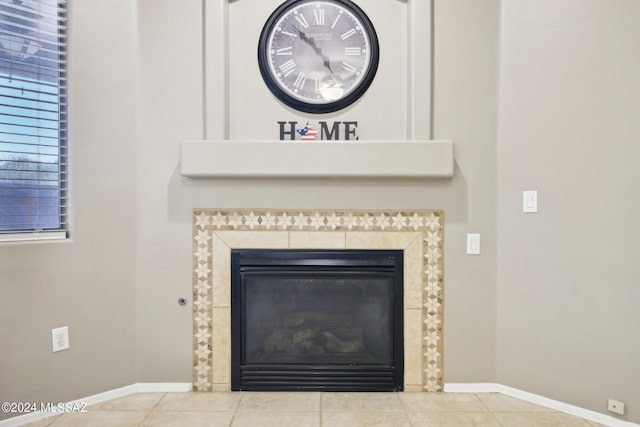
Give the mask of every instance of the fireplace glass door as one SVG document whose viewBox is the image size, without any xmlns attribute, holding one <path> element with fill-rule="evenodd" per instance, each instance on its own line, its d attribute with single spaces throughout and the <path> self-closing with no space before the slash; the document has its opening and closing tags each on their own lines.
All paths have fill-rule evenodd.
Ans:
<svg viewBox="0 0 640 427">
<path fill-rule="evenodd" d="M 232 254 L 232 390 L 287 390 L 400 391 L 403 385 L 402 318 L 402 251 L 362 251 L 234 250 Z"/>
</svg>

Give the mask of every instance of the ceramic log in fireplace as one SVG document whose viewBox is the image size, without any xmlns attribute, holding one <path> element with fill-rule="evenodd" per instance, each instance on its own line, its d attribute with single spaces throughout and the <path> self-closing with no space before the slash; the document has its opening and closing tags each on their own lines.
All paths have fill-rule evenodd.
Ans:
<svg viewBox="0 0 640 427">
<path fill-rule="evenodd" d="M 384 250 L 242 250 L 231 251 L 232 308 L 231 334 L 232 345 L 231 390 L 266 391 L 403 391 L 403 251 Z"/>
</svg>

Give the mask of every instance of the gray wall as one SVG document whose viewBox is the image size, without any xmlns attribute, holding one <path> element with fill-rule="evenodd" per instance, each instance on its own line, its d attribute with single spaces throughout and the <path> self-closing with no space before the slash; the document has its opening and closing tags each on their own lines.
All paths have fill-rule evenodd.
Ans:
<svg viewBox="0 0 640 427">
<path fill-rule="evenodd" d="M 64 243 L 4 244 L 0 246 L 0 402 L 64 402 L 135 383 L 135 350 L 136 186 L 136 118 L 137 92 L 134 8 L 130 1 L 118 2 L 74 2 L 70 18 L 72 22 L 70 58 L 71 100 L 71 202 L 72 240 Z M 51 328 L 69 325 L 71 349 L 53 354 L 51 346 Z M 0 412 L 0 418 L 9 416 Z"/>
<path fill-rule="evenodd" d="M 500 383 L 605 413 L 607 398 L 612 397 L 628 403 L 628 420 L 640 421 L 640 288 L 640 264 L 637 259 L 640 230 L 637 214 L 640 204 L 639 136 L 640 132 L 640 3 L 635 0 L 600 1 L 510 0 L 503 3 L 499 162 L 499 259 L 497 372 Z M 539 190 L 540 214 L 522 214 L 522 190 Z"/>
</svg>

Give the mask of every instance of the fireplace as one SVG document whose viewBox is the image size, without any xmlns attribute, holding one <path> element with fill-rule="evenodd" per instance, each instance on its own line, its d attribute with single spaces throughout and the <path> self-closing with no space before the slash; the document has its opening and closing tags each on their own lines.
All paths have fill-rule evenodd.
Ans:
<svg viewBox="0 0 640 427">
<path fill-rule="evenodd" d="M 443 386 L 444 250 L 444 212 L 437 210 L 324 210 L 276 209 L 195 209 L 193 215 L 193 391 L 231 391 L 231 254 L 234 249 L 374 250 L 393 250 L 403 252 L 403 282 L 404 376 L 403 387 L 405 392 L 441 391 Z"/>
<path fill-rule="evenodd" d="M 323 391 L 403 391 L 403 251 L 381 250 L 261 250 L 239 249 L 231 252 L 231 390 L 268 391 L 318 390 Z"/>
</svg>

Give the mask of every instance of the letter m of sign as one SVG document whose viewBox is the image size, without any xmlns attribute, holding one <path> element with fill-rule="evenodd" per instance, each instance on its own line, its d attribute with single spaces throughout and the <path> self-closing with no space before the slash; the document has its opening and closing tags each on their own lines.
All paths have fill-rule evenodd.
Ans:
<svg viewBox="0 0 640 427">
<path fill-rule="evenodd" d="M 321 129 L 321 140 L 340 140 L 340 128 L 341 122 L 334 122 L 332 127 L 330 131 L 327 122 L 319 122 Z"/>
</svg>

